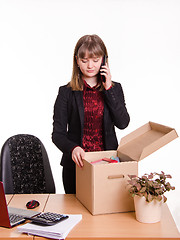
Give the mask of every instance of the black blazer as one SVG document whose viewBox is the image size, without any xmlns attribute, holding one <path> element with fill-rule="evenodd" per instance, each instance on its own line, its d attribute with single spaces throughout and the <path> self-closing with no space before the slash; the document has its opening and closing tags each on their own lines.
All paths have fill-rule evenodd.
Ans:
<svg viewBox="0 0 180 240">
<path fill-rule="evenodd" d="M 57 147 L 63 152 L 62 160 L 61 161 L 61 165 L 67 167 L 74 167 L 74 162 L 72 161 L 71 154 L 72 149 L 76 146 L 82 146 L 83 129 L 84 121 L 83 93 L 82 91 L 74 91 L 67 85 L 66 85 L 59 88 L 59 92 L 54 106 L 53 127 L 52 140 Z M 104 144 L 104 150 L 116 150 L 118 146 L 117 138 L 115 131 L 115 126 L 120 129 L 124 129 L 128 126 L 130 119 L 129 115 L 126 108 L 123 91 L 120 83 L 114 82 L 113 87 L 108 90 L 103 90 L 104 98 L 103 134 Z"/>
</svg>

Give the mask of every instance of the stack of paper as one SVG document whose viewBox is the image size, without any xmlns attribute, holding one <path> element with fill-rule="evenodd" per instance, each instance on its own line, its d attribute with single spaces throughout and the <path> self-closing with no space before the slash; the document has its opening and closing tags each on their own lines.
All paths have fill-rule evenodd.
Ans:
<svg viewBox="0 0 180 240">
<path fill-rule="evenodd" d="M 81 221 L 82 217 L 82 215 L 69 215 L 68 214 L 69 218 L 52 226 L 42 226 L 30 223 L 28 223 L 24 225 L 18 227 L 18 231 L 22 233 L 25 233 L 38 236 L 56 239 L 65 239 L 70 231 L 72 230 L 75 225 Z"/>
</svg>

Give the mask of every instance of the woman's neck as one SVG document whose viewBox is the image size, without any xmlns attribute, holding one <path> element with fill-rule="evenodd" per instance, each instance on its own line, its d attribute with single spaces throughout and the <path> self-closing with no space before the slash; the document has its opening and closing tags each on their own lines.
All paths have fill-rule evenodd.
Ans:
<svg viewBox="0 0 180 240">
<path fill-rule="evenodd" d="M 94 77 L 90 78 L 83 78 L 90 87 L 93 87 L 97 85 L 97 77 Z"/>
</svg>

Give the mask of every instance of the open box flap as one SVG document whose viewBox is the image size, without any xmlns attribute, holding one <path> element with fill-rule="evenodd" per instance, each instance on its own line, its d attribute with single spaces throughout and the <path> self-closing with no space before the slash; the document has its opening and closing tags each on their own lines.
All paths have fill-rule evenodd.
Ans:
<svg viewBox="0 0 180 240">
<path fill-rule="evenodd" d="M 126 136 L 122 138 L 120 144 L 118 148 L 118 155 L 121 159 L 123 161 L 129 161 L 131 160 L 138 161 L 145 158 L 146 157 L 157 150 L 173 140 L 178 137 L 177 133 L 176 133 L 175 129 L 166 126 L 151 122 L 149 122 Z"/>
</svg>

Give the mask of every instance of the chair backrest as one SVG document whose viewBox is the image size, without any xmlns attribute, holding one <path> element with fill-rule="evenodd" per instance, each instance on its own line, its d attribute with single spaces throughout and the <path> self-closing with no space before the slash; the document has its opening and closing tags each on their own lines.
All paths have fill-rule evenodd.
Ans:
<svg viewBox="0 0 180 240">
<path fill-rule="evenodd" d="M 0 180 L 3 182 L 5 194 L 14 194 L 23 193 L 21 194 L 30 193 L 30 194 L 37 193 L 55 193 L 55 186 L 52 174 L 48 156 L 45 148 L 41 141 L 36 137 L 32 135 L 26 134 L 18 134 L 7 139 L 2 148 L 1 152 L 0 175 Z"/>
</svg>

